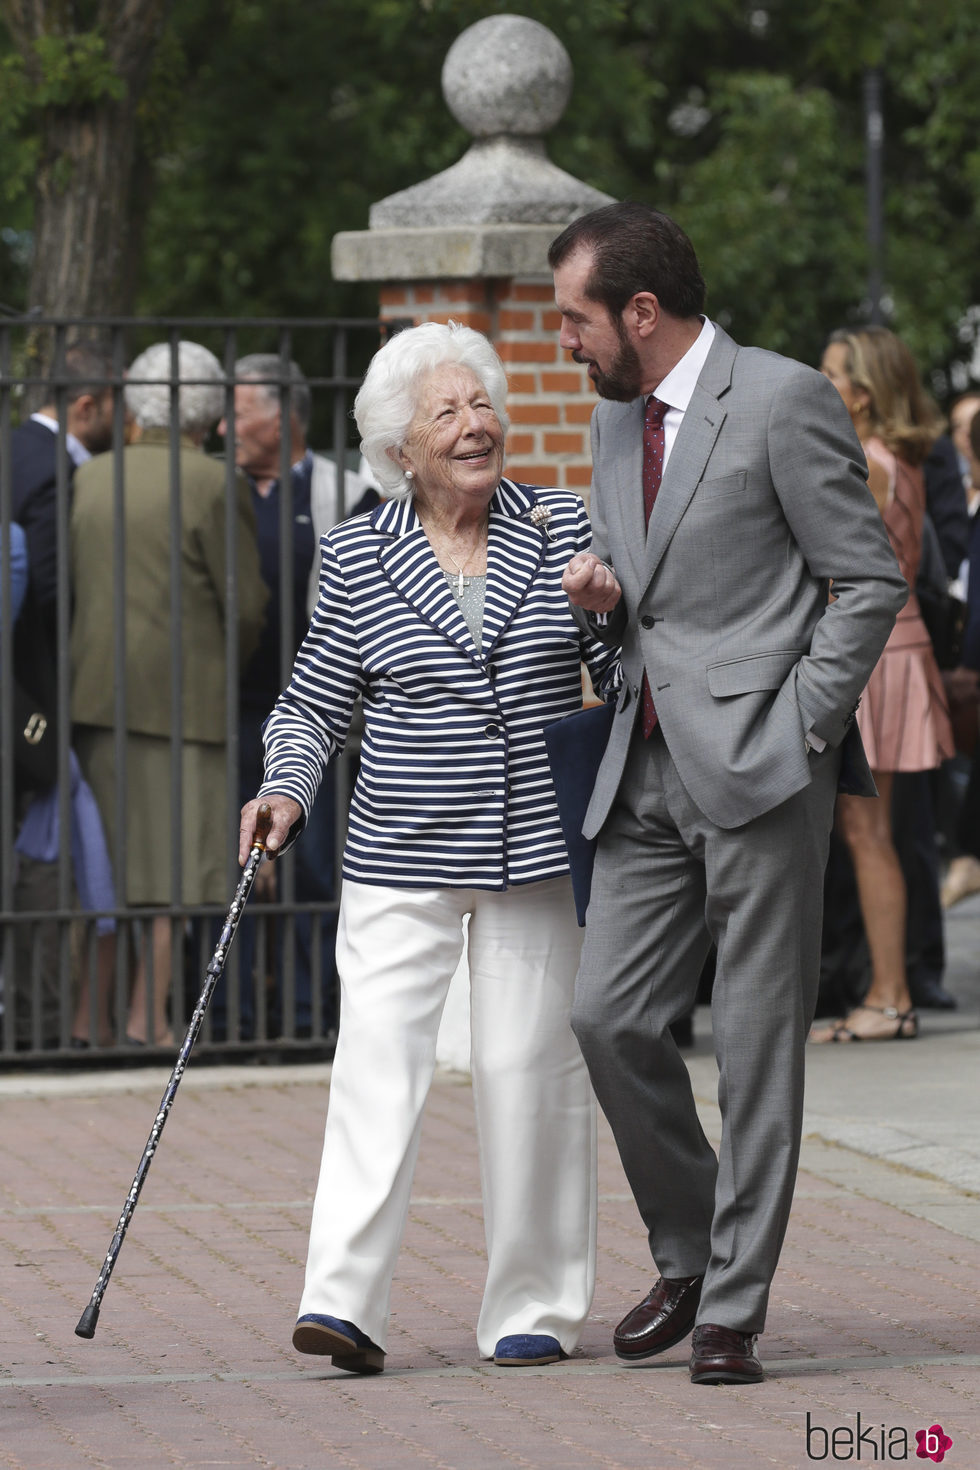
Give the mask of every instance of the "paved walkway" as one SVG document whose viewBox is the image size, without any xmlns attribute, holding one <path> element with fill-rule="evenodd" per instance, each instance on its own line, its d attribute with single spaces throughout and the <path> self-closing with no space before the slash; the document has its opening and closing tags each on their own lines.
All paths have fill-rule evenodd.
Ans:
<svg viewBox="0 0 980 1470">
<path fill-rule="evenodd" d="M 610 1351 L 611 1326 L 651 1283 L 649 1257 L 610 1137 L 602 1132 L 598 1291 L 581 1348 L 571 1361 L 538 1371 L 495 1368 L 477 1360 L 473 1332 L 483 1272 L 482 1228 L 469 1086 L 460 1076 L 441 1076 L 430 1098 L 411 1217 L 394 1289 L 394 1322 L 385 1375 L 360 1380 L 294 1354 L 288 1342 L 299 1293 L 328 1079 L 326 1067 L 189 1068 L 108 1291 L 94 1341 L 74 1337 L 168 1075 L 158 1070 L 82 1076 L 32 1075 L 0 1077 L 0 1334 L 0 1465 L 15 1470 L 73 1470 L 77 1467 L 269 1467 L 273 1470 L 551 1470 L 732 1470 L 830 1463 L 917 1463 L 915 1433 L 939 1423 L 954 1442 L 944 1461 L 953 1470 L 980 1468 L 980 1142 L 976 1125 L 980 992 L 980 897 L 950 915 L 951 987 L 962 1002 L 958 1013 L 931 1014 L 916 1044 L 813 1049 L 806 1138 L 795 1206 L 762 1344 L 769 1379 L 755 1388 L 695 1388 L 687 1377 L 685 1344 L 643 1367 L 624 1369 Z M 708 1016 L 700 1011 L 692 1072 L 708 1135 L 718 1136 Z"/>
</svg>

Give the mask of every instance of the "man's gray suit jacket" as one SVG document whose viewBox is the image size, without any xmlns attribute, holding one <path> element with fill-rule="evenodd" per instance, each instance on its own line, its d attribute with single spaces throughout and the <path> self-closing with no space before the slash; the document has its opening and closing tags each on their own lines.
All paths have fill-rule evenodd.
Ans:
<svg viewBox="0 0 980 1470">
<path fill-rule="evenodd" d="M 644 400 L 598 403 L 592 422 L 593 475 L 590 510 L 596 554 L 614 567 L 624 593 L 603 637 L 622 641 L 624 678 L 613 728 L 584 824 L 586 837 L 597 835 L 617 794 L 638 709 L 643 671 L 647 669 L 665 741 L 682 781 L 704 815 L 721 828 L 736 828 L 771 809 L 808 784 L 811 772 L 806 740 L 811 731 L 833 749 L 847 739 L 848 790 L 876 794 L 853 718 L 857 703 L 908 592 L 869 489 L 864 456 L 837 389 L 815 370 L 767 351 L 741 348 L 719 327 L 671 451 L 647 529 L 641 489 Z"/>
</svg>

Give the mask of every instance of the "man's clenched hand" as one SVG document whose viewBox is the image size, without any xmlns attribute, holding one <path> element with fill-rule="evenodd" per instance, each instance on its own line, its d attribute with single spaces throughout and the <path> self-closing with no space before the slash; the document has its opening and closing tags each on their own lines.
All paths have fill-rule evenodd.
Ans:
<svg viewBox="0 0 980 1470">
<path fill-rule="evenodd" d="M 607 613 L 617 605 L 622 595 L 622 590 L 613 570 L 591 552 L 581 552 L 572 557 L 563 576 L 562 585 L 572 604 L 594 613 Z"/>
</svg>

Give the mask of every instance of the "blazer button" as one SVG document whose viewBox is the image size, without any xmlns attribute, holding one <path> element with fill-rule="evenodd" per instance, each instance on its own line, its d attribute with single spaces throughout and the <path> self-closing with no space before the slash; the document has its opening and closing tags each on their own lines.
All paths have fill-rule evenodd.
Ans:
<svg viewBox="0 0 980 1470">
<path fill-rule="evenodd" d="M 487 738 L 492 739 L 496 738 L 500 732 L 500 728 L 498 724 L 494 722 L 490 722 L 485 727 L 485 734 Z"/>
<path fill-rule="evenodd" d="M 655 619 L 649 615 L 643 615 L 640 620 L 641 626 L 646 629 L 652 628 L 655 624 Z"/>
<path fill-rule="evenodd" d="M 495 665 L 491 664 L 487 666 L 487 676 L 491 682 L 495 680 L 497 676 L 497 669 Z"/>
</svg>

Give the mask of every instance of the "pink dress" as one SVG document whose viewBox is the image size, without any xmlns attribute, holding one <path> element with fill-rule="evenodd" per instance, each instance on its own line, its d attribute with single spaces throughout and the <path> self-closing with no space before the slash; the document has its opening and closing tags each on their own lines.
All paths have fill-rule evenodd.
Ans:
<svg viewBox="0 0 980 1470">
<path fill-rule="evenodd" d="M 911 772 L 934 768 L 955 753 L 945 690 L 914 590 L 909 596 L 867 685 L 856 716 L 871 769 L 884 772 Z M 883 516 L 893 550 L 911 590 L 914 586 L 921 556 L 925 490 L 922 471 L 897 458 L 876 438 L 864 445 L 868 461 L 877 460 L 889 474 L 889 492 Z"/>
</svg>

